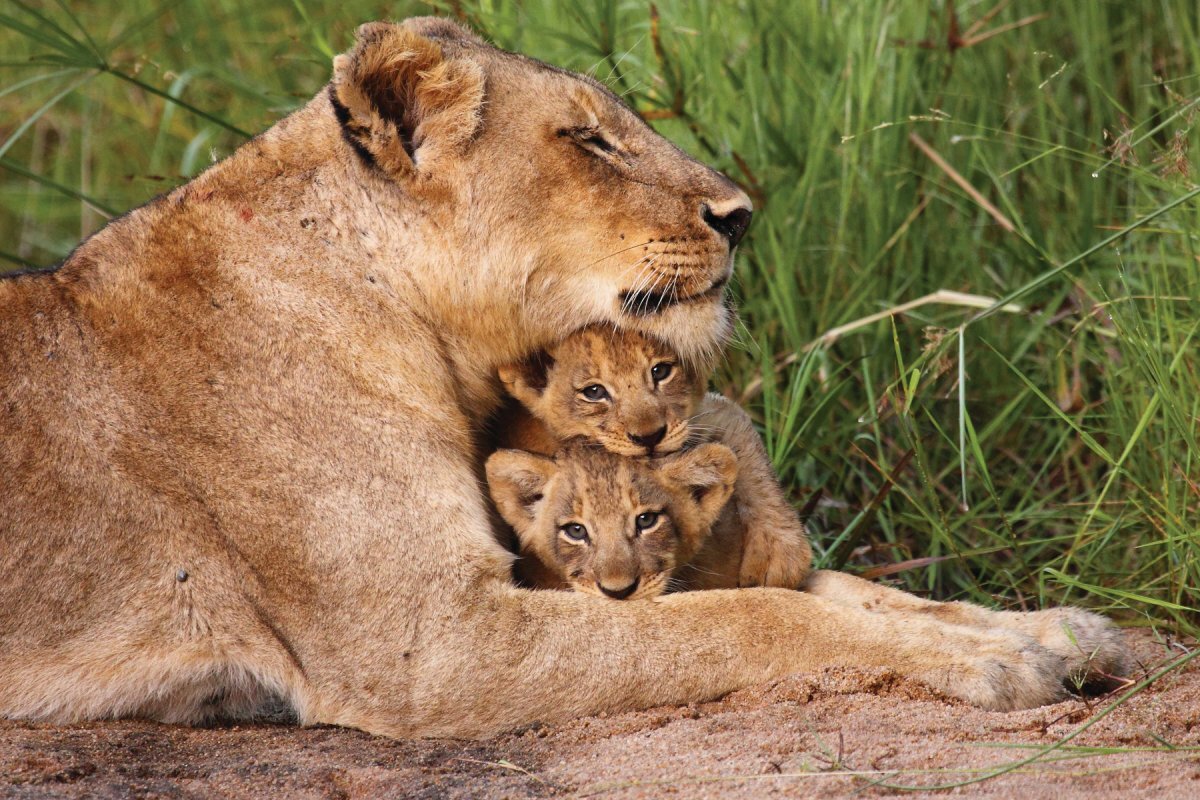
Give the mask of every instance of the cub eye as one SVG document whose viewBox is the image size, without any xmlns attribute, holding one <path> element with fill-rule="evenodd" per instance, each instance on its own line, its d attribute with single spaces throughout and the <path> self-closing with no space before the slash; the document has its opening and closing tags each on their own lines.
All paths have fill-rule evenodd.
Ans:
<svg viewBox="0 0 1200 800">
<path fill-rule="evenodd" d="M 585 542 L 588 538 L 588 531 L 584 525 L 577 523 L 569 523 L 561 527 L 560 530 L 565 537 L 574 542 Z"/>
<path fill-rule="evenodd" d="M 580 394 L 587 400 L 591 402 L 598 402 L 609 398 L 609 394 L 605 387 L 599 384 L 591 384 L 580 390 Z"/>
<path fill-rule="evenodd" d="M 674 365 L 670 362 L 661 362 L 652 366 L 650 373 L 653 380 L 656 384 L 664 381 L 673 373 Z"/>
<path fill-rule="evenodd" d="M 635 517 L 635 526 L 638 531 L 645 531 L 655 526 L 660 518 L 660 512 L 643 512 Z"/>
</svg>

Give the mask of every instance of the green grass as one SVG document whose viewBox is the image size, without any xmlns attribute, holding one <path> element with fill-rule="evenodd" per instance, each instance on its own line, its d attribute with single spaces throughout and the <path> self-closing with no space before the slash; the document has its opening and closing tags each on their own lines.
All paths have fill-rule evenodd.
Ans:
<svg viewBox="0 0 1200 800">
<path fill-rule="evenodd" d="M 1200 16 L 1193 1 L 1010 3 L 974 29 L 995 3 L 959 1 L 956 47 L 946 5 L 912 0 L 848 3 L 789 0 L 659 2 L 656 28 L 647 3 L 609 0 L 485 0 L 439 5 L 464 16 L 498 43 L 600 77 L 645 113 L 663 133 L 741 182 L 759 205 L 735 286 L 745 324 L 715 383 L 738 397 L 762 375 L 762 390 L 749 399 L 783 479 L 806 508 L 823 563 L 862 571 L 928 556 L 893 577 L 912 590 L 1015 606 L 1069 601 L 1195 634 L 1200 617 L 1189 587 L 1200 585 L 1200 260 L 1196 154 L 1200 138 Z M 0 11 L 0 256 L 14 266 L 52 264 L 109 217 L 181 182 L 302 102 L 328 79 L 330 55 L 347 47 L 358 21 L 430 11 L 429 4 L 315 0 L 129 0 L 118 2 L 7 0 Z M 808 346 L 825 332 L 941 289 L 1018 303 L 1005 311 L 936 302 L 860 325 L 837 340 Z"/>
</svg>

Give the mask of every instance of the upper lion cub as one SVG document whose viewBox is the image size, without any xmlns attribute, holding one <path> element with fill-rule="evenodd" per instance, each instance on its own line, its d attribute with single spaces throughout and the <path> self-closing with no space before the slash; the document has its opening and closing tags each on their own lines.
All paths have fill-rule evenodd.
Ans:
<svg viewBox="0 0 1200 800">
<path fill-rule="evenodd" d="M 703 381 L 667 347 L 648 336 L 607 326 L 588 326 L 528 361 L 500 368 L 499 375 L 507 391 L 528 410 L 512 414 L 502 422 L 499 433 L 503 446 L 553 455 L 560 442 L 575 438 L 588 439 L 619 455 L 634 457 L 675 452 L 685 445 L 691 432 L 689 422 L 703 394 Z"/>
<path fill-rule="evenodd" d="M 741 550 L 730 555 L 741 559 L 731 585 L 797 587 L 811 568 L 811 551 L 804 528 L 780 488 L 767 455 L 748 415 L 737 405 L 717 395 L 703 393 L 703 381 L 665 345 L 646 335 L 606 325 L 586 327 L 529 361 L 499 369 L 500 378 L 509 392 L 528 410 L 511 413 L 499 423 L 500 446 L 554 456 L 561 443 L 577 438 L 594 441 L 615 454 L 632 457 L 661 455 L 704 442 L 716 442 L 731 448 L 737 459 L 737 478 L 729 508 L 718 522 L 722 542 L 742 541 Z"/>
</svg>

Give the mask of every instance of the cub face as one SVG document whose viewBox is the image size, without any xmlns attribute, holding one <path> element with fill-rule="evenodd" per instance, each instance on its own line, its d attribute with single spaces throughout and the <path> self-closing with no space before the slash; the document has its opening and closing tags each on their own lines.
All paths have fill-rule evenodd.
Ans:
<svg viewBox="0 0 1200 800">
<path fill-rule="evenodd" d="M 671 349 L 647 335 L 606 325 L 586 327 L 532 360 L 499 369 L 499 375 L 507 390 L 547 427 L 559 442 L 581 437 L 593 441 L 613 453 L 630 457 L 667 454 L 677 451 L 687 442 L 690 418 L 705 387 L 692 367 L 680 360 Z"/>
<path fill-rule="evenodd" d="M 626 459 L 595 447 L 573 443 L 551 458 L 514 450 L 499 450 L 488 459 L 486 469 L 490 492 L 503 517 L 517 533 L 523 558 L 536 560 L 537 566 L 573 589 L 612 599 L 637 599 L 657 596 L 668 589 L 672 571 L 695 555 L 733 491 L 738 465 L 732 450 L 713 443 L 653 460 Z"/>
</svg>

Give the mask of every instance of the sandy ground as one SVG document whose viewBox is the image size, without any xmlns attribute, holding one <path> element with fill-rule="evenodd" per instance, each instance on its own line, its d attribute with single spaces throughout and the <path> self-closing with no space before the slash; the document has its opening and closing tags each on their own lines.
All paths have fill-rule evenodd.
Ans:
<svg viewBox="0 0 1200 800">
<path fill-rule="evenodd" d="M 1111 705 L 1111 699 L 1076 701 L 1015 713 L 984 712 L 941 697 L 919 685 L 883 671 L 837 669 L 794 677 L 733 694 L 718 702 L 577 720 L 567 724 L 532 728 L 485 742 L 436 740 L 394 741 L 343 729 L 261 725 L 192 729 L 132 721 L 59 727 L 0 722 L 0 795 L 7 797 L 302 797 L 306 798 L 447 797 L 757 797 L 889 796 L 898 792 L 874 781 L 925 786 L 968 778 L 1029 755 L 1078 729 Z M 1200 798 L 1200 657 L 1114 710 L 1056 753 L 1018 771 L 951 792 L 975 797 Z M 1145 633 L 1128 633 L 1139 664 L 1138 679 L 1183 651 Z"/>
</svg>

